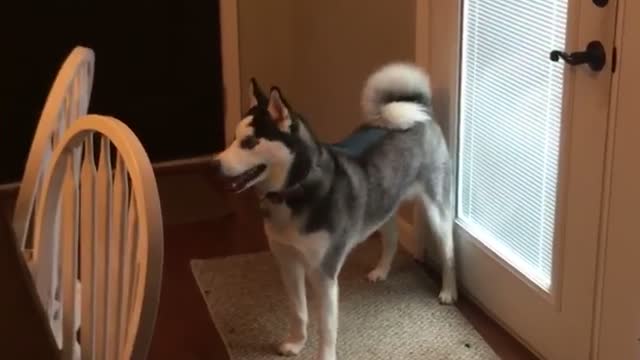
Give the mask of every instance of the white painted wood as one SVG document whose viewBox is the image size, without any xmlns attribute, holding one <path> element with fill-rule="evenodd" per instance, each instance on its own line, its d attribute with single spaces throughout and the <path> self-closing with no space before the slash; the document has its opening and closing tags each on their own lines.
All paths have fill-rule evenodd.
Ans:
<svg viewBox="0 0 640 360">
<path fill-rule="evenodd" d="M 112 198 L 113 204 L 111 211 L 111 235 L 109 241 L 109 251 L 108 264 L 109 274 L 107 314 L 108 318 L 107 327 L 107 337 L 109 341 L 107 344 L 107 359 L 116 358 L 118 350 L 123 346 L 119 342 L 123 340 L 120 335 L 121 325 L 121 308 L 123 299 L 128 296 L 122 283 L 123 275 L 122 273 L 124 256 L 123 251 L 123 244 L 125 240 L 127 226 L 126 222 L 128 215 L 129 206 L 128 181 L 127 170 L 125 166 L 123 158 L 118 154 L 116 159 Z M 119 289 L 119 291 L 110 291 L 114 289 Z"/>
<path fill-rule="evenodd" d="M 162 230 L 160 208 L 154 176 L 147 156 L 134 134 L 116 119 L 94 116 L 86 117 L 85 127 L 79 126 L 70 132 L 76 121 L 87 113 L 93 80 L 94 56 L 92 49 L 76 47 L 65 60 L 52 86 L 36 130 L 17 199 L 13 222 L 20 248 L 27 258 L 38 293 L 49 317 L 63 359 L 117 359 L 144 358 L 149 344 L 155 318 L 161 275 L 162 249 Z M 97 133 L 100 152 L 97 167 L 94 158 L 93 133 Z M 112 141 L 117 154 L 114 180 L 110 153 Z M 81 349 L 76 340 L 77 328 L 81 328 Z"/>
<path fill-rule="evenodd" d="M 634 0 L 620 0 L 618 11 L 619 17 L 616 44 L 618 51 L 618 68 L 614 77 L 608 148 L 606 186 L 605 192 L 608 196 L 608 201 L 603 209 L 602 228 L 602 235 L 605 240 L 601 245 L 597 290 L 599 295 L 596 307 L 597 322 L 594 328 L 595 358 L 600 360 L 617 359 L 640 359 L 640 288 L 637 284 L 637 280 L 640 275 L 640 263 L 637 258 L 640 253 L 640 243 L 637 230 L 640 219 L 638 208 L 640 201 L 640 170 L 637 157 L 640 152 L 640 105 L 637 95 L 640 91 L 640 70 L 638 66 L 640 59 L 640 24 L 636 20 L 640 14 L 640 3 Z"/>
<path fill-rule="evenodd" d="M 93 136 L 89 136 L 85 140 L 82 166 L 81 171 L 80 207 L 81 211 L 80 219 L 81 247 L 81 271 L 80 278 L 83 285 L 81 289 L 82 318 L 81 335 L 83 342 L 81 357 L 85 359 L 95 359 L 95 334 L 96 302 L 95 298 L 96 256 L 96 245 L 93 241 L 96 237 L 95 205 L 96 195 L 96 168 L 94 156 L 94 147 Z"/>
<path fill-rule="evenodd" d="M 111 157 L 109 139 L 104 137 L 99 139 L 100 149 L 97 173 L 95 211 L 96 231 L 95 235 L 96 255 L 95 263 L 96 269 L 96 289 L 95 298 L 96 310 L 95 314 L 96 318 L 96 324 L 103 324 L 96 327 L 96 339 L 95 348 L 97 359 L 106 359 L 106 331 L 109 318 L 107 314 L 108 309 L 107 298 L 108 276 L 108 259 L 109 241 L 111 234 L 111 216 L 112 188 Z"/>
<path fill-rule="evenodd" d="M 120 343 L 123 344 L 122 353 L 124 354 L 125 350 L 124 346 L 130 335 L 130 325 L 128 321 L 128 315 L 131 311 L 133 302 L 133 298 L 134 280 L 137 275 L 136 259 L 138 238 L 138 228 L 137 215 L 135 210 L 136 204 L 135 193 L 131 193 L 131 197 L 128 204 L 129 209 L 126 230 L 126 236 L 123 245 L 123 256 L 122 260 L 123 266 L 123 279 L 122 286 L 125 295 L 122 300 L 122 304 L 120 314 Z"/>
<path fill-rule="evenodd" d="M 158 192 L 152 167 L 142 145 L 128 127 L 117 119 L 95 115 L 78 118 L 61 134 L 51 156 L 49 165 L 44 175 L 34 215 L 35 222 L 33 244 L 32 274 L 45 309 L 53 309 L 51 275 L 56 259 L 62 258 L 62 321 L 63 325 L 61 350 L 62 360 L 77 359 L 81 353 L 83 359 L 145 359 L 153 332 L 159 299 L 162 273 L 163 239 L 161 211 Z M 95 135 L 99 139 L 100 151 L 98 163 L 95 168 L 92 139 Z M 76 344 L 76 332 L 79 327 L 83 330 L 79 349 Z M 50 236 L 57 231 L 57 219 L 61 219 L 61 237 Z M 57 324 L 50 310 L 49 314 L 52 327 Z M 62 253 L 53 249 L 59 239 Z M 111 160 L 111 151 L 115 154 L 115 165 Z M 78 261 L 82 267 L 78 281 Z M 80 317 L 79 308 L 83 309 Z"/>
<path fill-rule="evenodd" d="M 550 293 L 542 290 L 506 261 L 457 224 L 456 229 L 456 245 L 461 285 L 486 311 L 540 357 L 551 359 L 588 359 L 593 357 L 590 344 L 592 334 L 596 267 L 600 240 L 599 227 L 601 212 L 606 140 L 611 78 L 611 61 L 601 73 L 594 73 L 585 67 L 567 67 L 562 144 L 558 193 L 557 231 L 554 244 L 553 287 Z M 445 123 L 453 157 L 457 154 L 458 105 L 459 101 L 460 27 L 461 1 L 442 1 L 430 0 L 427 17 L 430 46 L 428 66 L 433 86 L 435 113 Z M 591 0 L 568 0 L 570 5 L 567 43 L 566 50 L 575 51 L 583 49 L 589 41 L 596 39 L 602 41 L 610 57 L 614 37 L 616 1 L 611 0 L 606 8 L 596 8 Z"/>
<path fill-rule="evenodd" d="M 62 341 L 63 359 L 69 359 L 78 358 L 80 349 L 76 347 L 76 329 L 81 319 L 77 319 L 80 310 L 75 307 L 80 305 L 76 295 L 78 274 L 77 270 L 79 226 L 79 203 L 78 199 L 79 179 L 79 167 L 75 165 L 78 161 L 80 153 L 73 151 L 64 154 L 64 174 L 62 186 L 61 213 L 62 220 L 61 247 L 62 252 L 61 259 L 62 274 L 61 279 L 62 297 L 59 301 L 62 305 Z"/>
<path fill-rule="evenodd" d="M 50 154 L 61 133 L 78 117 L 87 113 L 93 80 L 94 66 L 94 54 L 92 50 L 84 47 L 76 47 L 71 52 L 61 67 L 49 93 L 38 123 L 26 164 L 16 203 L 13 220 L 13 226 L 20 249 L 26 250 L 30 247 L 31 239 L 27 239 L 29 228 L 32 224 L 32 216 L 41 186 L 41 178 L 48 164 Z"/>
</svg>

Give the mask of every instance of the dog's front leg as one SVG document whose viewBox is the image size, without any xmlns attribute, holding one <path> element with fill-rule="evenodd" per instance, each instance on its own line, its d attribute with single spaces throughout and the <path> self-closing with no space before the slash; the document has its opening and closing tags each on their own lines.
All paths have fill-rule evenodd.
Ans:
<svg viewBox="0 0 640 360">
<path fill-rule="evenodd" d="M 305 274 L 304 265 L 296 251 L 289 246 L 271 242 L 271 249 L 279 264 L 281 274 L 285 289 L 290 302 L 289 332 L 287 337 L 283 343 L 279 345 L 278 351 L 281 355 L 290 356 L 298 355 L 303 348 L 307 338 L 307 331 L 308 315 L 305 284 Z"/>
<path fill-rule="evenodd" d="M 321 270 L 319 269 L 310 275 L 312 285 L 317 295 L 319 302 L 319 346 L 317 360 L 336 360 L 337 356 L 336 351 L 338 324 L 338 286 L 337 279 L 328 276 Z"/>
</svg>

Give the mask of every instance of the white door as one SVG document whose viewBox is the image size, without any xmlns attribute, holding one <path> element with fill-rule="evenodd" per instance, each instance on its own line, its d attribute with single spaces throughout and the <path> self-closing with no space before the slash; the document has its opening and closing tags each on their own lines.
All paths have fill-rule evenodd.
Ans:
<svg viewBox="0 0 640 360">
<path fill-rule="evenodd" d="M 459 273 L 464 286 L 475 299 L 516 336 L 544 359 L 590 359 L 598 251 L 607 129 L 612 75 L 612 58 L 615 29 L 616 1 L 580 0 L 431 0 L 430 40 L 432 44 L 429 68 L 434 77 L 436 115 L 451 119 L 449 130 L 457 171 L 457 238 Z M 584 51 L 592 40 L 602 45 L 606 60 L 602 69 L 598 69 L 595 52 L 589 58 L 592 64 L 570 65 L 561 59 L 551 62 L 550 53 L 554 50 L 570 53 Z"/>
</svg>

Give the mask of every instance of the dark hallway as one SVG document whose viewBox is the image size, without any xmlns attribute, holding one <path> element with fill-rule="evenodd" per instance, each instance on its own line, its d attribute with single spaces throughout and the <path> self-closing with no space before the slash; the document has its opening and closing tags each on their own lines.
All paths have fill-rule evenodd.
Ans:
<svg viewBox="0 0 640 360">
<path fill-rule="evenodd" d="M 96 69 L 89 112 L 113 116 L 125 122 L 139 137 L 153 162 L 185 158 L 211 153 L 223 146 L 224 136 L 221 56 L 218 1 L 200 2 L 176 2 L 164 1 L 61 2 L 44 4 L 21 3 L 8 11 L 0 11 L 0 39 L 5 50 L 0 58 L 0 152 L 0 183 L 14 182 L 20 179 L 39 116 L 58 69 L 73 47 L 79 45 L 91 48 L 96 54 Z"/>
</svg>

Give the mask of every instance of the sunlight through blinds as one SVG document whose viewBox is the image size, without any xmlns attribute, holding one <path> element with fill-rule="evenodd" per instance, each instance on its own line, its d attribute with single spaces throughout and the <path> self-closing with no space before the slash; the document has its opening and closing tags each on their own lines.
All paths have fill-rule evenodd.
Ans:
<svg viewBox="0 0 640 360">
<path fill-rule="evenodd" d="M 551 280 L 552 248 L 554 233 L 556 194 L 563 88 L 563 65 L 549 61 L 549 52 L 554 49 L 564 49 L 568 0 L 465 0 L 464 7 L 460 118 L 460 139 L 458 179 L 458 216 L 463 227 L 539 285 L 548 288 Z"/>
</svg>

